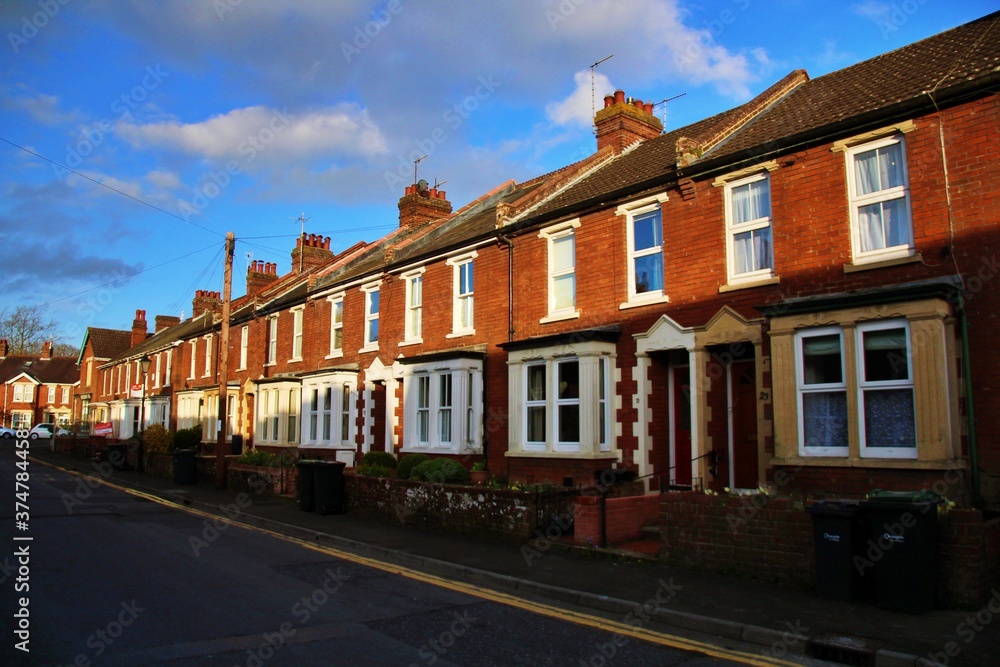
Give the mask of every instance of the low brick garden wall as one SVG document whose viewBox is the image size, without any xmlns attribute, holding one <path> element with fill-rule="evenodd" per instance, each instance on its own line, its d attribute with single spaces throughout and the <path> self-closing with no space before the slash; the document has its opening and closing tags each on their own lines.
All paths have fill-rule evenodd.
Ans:
<svg viewBox="0 0 1000 667">
<path fill-rule="evenodd" d="M 812 517 L 801 504 L 787 498 L 769 498 L 763 495 L 743 496 L 716 496 L 692 492 L 660 494 L 660 523 L 662 531 L 662 558 L 671 565 L 709 570 L 784 584 L 810 586 L 815 584 L 815 556 Z M 979 510 L 953 509 L 939 514 L 938 599 L 943 606 L 971 608 L 983 604 L 1000 585 L 1000 519 L 985 519 Z"/>
<path fill-rule="evenodd" d="M 606 498 L 603 510 L 601 504 L 602 500 L 599 495 L 582 495 L 577 498 L 574 508 L 574 543 L 578 545 L 602 545 L 602 524 L 606 517 L 607 531 L 607 546 L 640 539 L 643 527 L 658 524 L 660 511 L 660 498 L 656 495 L 648 495 Z"/>
<path fill-rule="evenodd" d="M 265 493 L 277 495 L 294 495 L 296 491 L 298 468 L 294 466 L 283 467 L 260 466 L 237 463 L 229 461 L 227 467 L 227 478 L 228 488 L 232 490 L 252 492 L 256 494 Z"/>
<path fill-rule="evenodd" d="M 468 486 L 444 485 L 414 481 L 363 476 L 348 471 L 345 476 L 348 511 L 368 518 L 432 530 L 441 530 L 500 540 L 521 542 L 535 536 L 535 531 L 546 527 L 554 515 L 571 516 L 575 491 L 563 491 L 541 494 L 529 491 L 517 491 Z"/>
</svg>

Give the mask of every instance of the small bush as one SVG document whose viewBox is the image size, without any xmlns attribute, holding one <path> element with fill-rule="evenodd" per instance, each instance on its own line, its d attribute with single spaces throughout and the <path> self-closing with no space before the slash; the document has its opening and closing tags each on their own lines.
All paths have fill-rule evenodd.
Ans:
<svg viewBox="0 0 1000 667">
<path fill-rule="evenodd" d="M 397 460 L 391 453 L 376 451 L 365 453 L 362 461 L 362 465 L 381 466 L 394 470 L 397 468 Z"/>
<path fill-rule="evenodd" d="M 401 479 L 410 479 L 413 469 L 422 462 L 431 460 L 431 457 L 426 454 L 418 453 L 404 456 L 399 462 L 397 469 L 397 476 Z"/>
<path fill-rule="evenodd" d="M 456 461 L 446 458 L 437 458 L 418 464 L 412 471 L 410 479 L 445 484 L 457 484 L 468 483 L 470 476 L 468 470 Z"/>
<path fill-rule="evenodd" d="M 357 470 L 358 474 L 365 476 L 369 476 L 383 478 L 391 477 L 393 469 L 387 466 L 376 464 L 363 463 Z"/>
<path fill-rule="evenodd" d="M 200 427 L 191 427 L 193 428 L 181 429 L 173 433 L 173 443 L 174 449 L 199 449 L 201 442 L 201 438 L 202 432 Z"/>
<path fill-rule="evenodd" d="M 153 424 L 148 426 L 143 433 L 146 452 L 150 454 L 166 454 L 171 451 L 173 443 L 173 437 L 161 424 Z"/>
</svg>

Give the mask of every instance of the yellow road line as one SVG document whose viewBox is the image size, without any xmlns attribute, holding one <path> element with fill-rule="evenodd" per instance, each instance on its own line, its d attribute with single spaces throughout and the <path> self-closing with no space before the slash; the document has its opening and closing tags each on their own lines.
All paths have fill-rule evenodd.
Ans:
<svg viewBox="0 0 1000 667">
<path fill-rule="evenodd" d="M 446 589 L 560 620 L 604 631 L 610 631 L 647 642 L 678 649 L 698 652 L 716 658 L 732 660 L 757 667 L 799 667 L 799 663 L 719 647 L 695 640 L 659 632 L 580 612 L 560 608 L 544 603 L 531 601 L 502 592 L 479 588 L 472 585 L 448 579 L 341 550 L 335 547 L 319 545 L 265 528 L 240 522 L 221 515 L 198 509 L 85 473 L 65 468 L 56 464 L 31 457 L 34 461 L 67 473 L 93 479 L 106 486 L 201 517 L 212 519 L 281 539 L 320 553 Z"/>
</svg>

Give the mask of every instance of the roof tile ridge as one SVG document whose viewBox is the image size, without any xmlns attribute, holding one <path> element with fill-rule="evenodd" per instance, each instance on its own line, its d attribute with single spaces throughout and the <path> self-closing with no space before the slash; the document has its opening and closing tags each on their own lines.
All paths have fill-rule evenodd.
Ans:
<svg viewBox="0 0 1000 667">
<path fill-rule="evenodd" d="M 517 182 L 513 179 L 509 179 L 487 192 L 472 200 L 457 210 L 451 215 L 454 217 L 458 216 L 469 210 L 505 189 L 513 186 L 517 186 Z"/>
<path fill-rule="evenodd" d="M 800 86 L 809 81 L 809 75 L 805 69 L 796 69 L 791 72 L 748 102 L 732 110 L 741 112 L 734 114 L 735 118 L 725 119 L 726 113 L 722 115 L 724 122 L 711 133 L 698 137 L 681 136 L 675 142 L 678 167 L 689 165 L 730 137 L 781 99 Z"/>
<path fill-rule="evenodd" d="M 551 185 L 547 182 L 511 203 L 498 203 L 496 210 L 498 228 L 511 224 L 525 217 L 538 208 L 608 164 L 632 151 L 627 150 L 617 155 L 610 145 L 588 157 L 564 168 L 550 173 L 553 180 Z"/>
</svg>

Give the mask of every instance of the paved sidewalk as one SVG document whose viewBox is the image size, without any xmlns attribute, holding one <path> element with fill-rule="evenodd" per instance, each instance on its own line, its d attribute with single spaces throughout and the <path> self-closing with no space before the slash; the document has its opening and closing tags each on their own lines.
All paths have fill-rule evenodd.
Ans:
<svg viewBox="0 0 1000 667">
<path fill-rule="evenodd" d="M 1000 655 L 1000 615 L 987 608 L 965 611 L 937 610 L 920 616 L 893 612 L 869 605 L 825 600 L 811 591 L 765 584 L 713 573 L 670 567 L 657 562 L 565 548 L 559 545 L 531 550 L 518 546 L 364 520 L 350 513 L 325 516 L 300 511 L 291 499 L 254 496 L 238 520 L 391 563 L 509 593 L 584 607 L 625 623 L 637 605 L 654 601 L 658 592 L 672 584 L 677 594 L 655 614 L 655 624 L 678 632 L 713 635 L 776 657 L 805 653 L 805 642 L 790 637 L 816 637 L 826 634 L 874 639 L 876 665 L 889 667 L 933 664 L 925 659 L 931 654 L 952 665 L 978 666 L 995 665 Z M 107 481 L 217 513 L 221 505 L 234 502 L 237 493 L 208 486 L 176 486 L 170 481 L 118 470 Z M 32 457 L 60 467 L 98 476 L 92 462 L 60 453 L 35 450 Z M 1000 593 L 991 605 L 1000 610 Z"/>
</svg>

